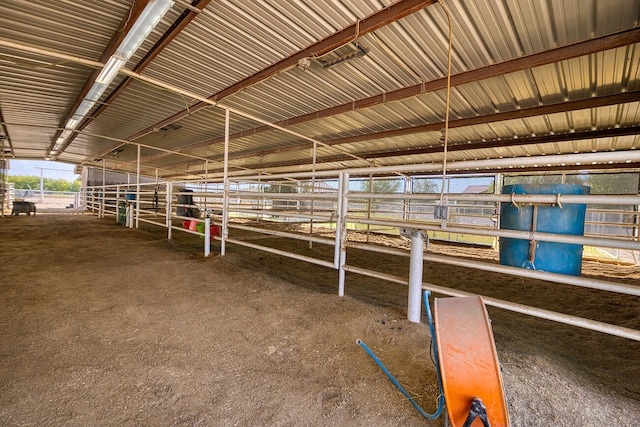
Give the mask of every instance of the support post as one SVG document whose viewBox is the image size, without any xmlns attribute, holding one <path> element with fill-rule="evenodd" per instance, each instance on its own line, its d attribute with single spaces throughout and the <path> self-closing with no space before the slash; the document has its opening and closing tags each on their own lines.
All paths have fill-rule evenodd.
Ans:
<svg viewBox="0 0 640 427">
<path fill-rule="evenodd" d="M 339 244 L 336 245 L 336 249 L 339 250 L 339 296 L 344 297 L 345 279 L 345 271 L 344 267 L 346 263 L 346 253 L 347 223 L 346 217 L 348 210 L 348 200 L 346 195 L 348 191 L 349 181 L 349 174 L 346 172 L 341 172 L 339 184 L 339 208 L 338 219 L 336 230 L 337 238 L 339 238 Z"/>
<path fill-rule="evenodd" d="M 140 204 L 140 174 L 141 152 L 141 147 L 138 143 L 137 147 L 137 151 L 136 174 L 136 191 L 135 210 L 136 214 L 135 219 L 135 228 L 139 228 Z"/>
<path fill-rule="evenodd" d="M 407 317 L 409 321 L 416 323 L 420 323 L 421 311 L 421 301 L 422 287 L 423 265 L 424 232 L 419 230 L 411 230 L 411 241 L 410 262 L 409 281 L 408 304 L 408 312 Z"/>
<path fill-rule="evenodd" d="M 44 189 L 43 170 L 45 169 L 41 168 L 40 177 L 40 203 L 44 203 Z"/>
<path fill-rule="evenodd" d="M 105 213 L 106 191 L 106 160 L 102 158 L 102 192 L 101 203 L 100 212 L 101 210 L 99 217 L 104 219 Z"/>
<path fill-rule="evenodd" d="M 223 181 L 224 190 L 223 193 L 223 209 L 222 222 L 221 245 L 220 255 L 224 256 L 226 252 L 226 239 L 228 236 L 228 214 L 229 192 L 228 166 L 229 158 L 228 159 L 229 151 L 229 131 L 230 113 L 229 109 L 225 109 L 225 131 L 224 154 Z"/>
<path fill-rule="evenodd" d="M 116 208 L 116 212 L 115 219 L 117 223 L 119 221 L 120 203 L 120 190 L 121 186 L 120 185 L 116 185 L 116 198 L 115 202 Z"/>
<path fill-rule="evenodd" d="M 165 206 L 165 212 L 167 232 L 167 239 L 171 241 L 172 235 L 172 193 L 173 187 L 172 183 L 167 181 L 166 183 Z"/>
<path fill-rule="evenodd" d="M 369 173 L 369 190 L 372 194 L 373 193 L 375 192 L 373 179 L 373 175 Z M 371 219 L 371 213 L 372 207 L 371 198 L 369 198 L 367 204 L 367 220 Z M 366 238 L 366 242 L 369 243 L 370 241 L 370 224 L 367 224 Z"/>
<path fill-rule="evenodd" d="M 129 228 L 134 228 L 134 214 L 135 206 L 136 205 L 132 204 L 136 202 L 127 201 L 127 218 L 128 216 L 127 224 Z"/>
<path fill-rule="evenodd" d="M 316 192 L 315 185 L 315 177 L 317 157 L 317 143 L 315 140 L 313 144 L 312 161 L 313 159 L 312 168 L 312 173 L 313 173 L 311 181 L 311 192 L 314 193 Z M 311 218 L 309 221 L 310 228 L 309 229 L 309 235 L 313 237 L 313 230 L 314 220 Z M 311 199 L 311 216 L 315 215 L 314 214 L 314 199 Z M 309 241 L 309 249 L 312 249 L 313 245 L 312 241 Z"/>
<path fill-rule="evenodd" d="M 205 238 L 204 247 L 204 257 L 208 257 L 210 253 L 210 219 L 208 215 L 205 219 L 204 240 Z"/>
</svg>

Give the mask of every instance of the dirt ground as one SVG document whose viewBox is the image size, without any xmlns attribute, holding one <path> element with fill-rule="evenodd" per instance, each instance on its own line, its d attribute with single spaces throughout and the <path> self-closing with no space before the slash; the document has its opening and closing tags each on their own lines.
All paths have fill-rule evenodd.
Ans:
<svg viewBox="0 0 640 427">
<path fill-rule="evenodd" d="M 433 412 L 438 394 L 434 368 L 429 355 L 429 334 L 426 323 L 412 324 L 406 320 L 406 287 L 348 273 L 345 298 L 337 297 L 337 271 L 229 244 L 225 257 L 218 256 L 219 243 L 214 243 L 212 257 L 203 258 L 200 238 L 178 232 L 167 242 L 164 229 L 143 224 L 139 230 L 125 229 L 110 218 L 61 214 L 0 218 L 0 426 L 440 426 L 443 421 L 423 419 L 355 341 L 359 338 L 366 343 L 426 411 Z M 640 343 L 490 308 L 512 426 L 640 426 Z M 640 298 L 607 293 L 460 268 L 426 263 L 424 281 L 625 326 L 640 330 Z M 407 260 L 349 249 L 348 263 L 402 276 L 408 275 Z M 640 268 L 584 263 L 583 275 L 640 285 Z M 281 239 L 261 239 L 246 233 L 238 238 L 329 260 L 333 248 Z M 489 249 L 469 249 L 432 243 L 429 251 L 495 260 L 497 255 Z M 380 243 L 404 244 L 396 239 L 380 238 Z"/>
</svg>

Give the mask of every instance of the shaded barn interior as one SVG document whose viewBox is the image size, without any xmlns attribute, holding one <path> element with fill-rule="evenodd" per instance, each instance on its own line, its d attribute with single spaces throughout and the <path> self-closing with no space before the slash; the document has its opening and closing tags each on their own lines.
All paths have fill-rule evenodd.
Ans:
<svg viewBox="0 0 640 427">
<path fill-rule="evenodd" d="M 640 136 L 640 2 L 633 0 L 480 0 L 378 0 L 287 1 L 129 0 L 62 2 L 16 0 L 0 4 L 0 156 L 2 288 L 3 366 L 0 424 L 253 425 L 440 425 L 413 413 L 352 342 L 368 338 L 429 408 L 438 392 L 428 352 L 429 334 L 414 291 L 430 290 L 438 298 L 481 294 L 492 318 L 513 425 L 632 425 L 640 422 L 640 347 Z M 12 160 L 44 160 L 75 164 L 84 188 L 59 210 L 38 209 L 37 194 L 22 193 L 7 181 Z"/>
</svg>

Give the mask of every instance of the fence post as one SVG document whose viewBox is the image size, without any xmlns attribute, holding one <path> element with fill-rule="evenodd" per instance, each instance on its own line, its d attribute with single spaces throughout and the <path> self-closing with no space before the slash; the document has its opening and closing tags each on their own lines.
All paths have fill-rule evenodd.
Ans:
<svg viewBox="0 0 640 427">
<path fill-rule="evenodd" d="M 210 218 L 207 216 L 205 219 L 204 240 L 205 238 L 204 247 L 204 256 L 207 257 L 210 255 Z"/>
<path fill-rule="evenodd" d="M 408 304 L 408 312 L 407 317 L 409 321 L 416 323 L 420 323 L 421 311 L 421 299 L 422 287 L 423 265 L 424 232 L 419 230 L 411 230 L 411 241 L 410 262 L 409 281 Z"/>
<path fill-rule="evenodd" d="M 166 221 L 167 233 L 167 239 L 171 241 L 172 235 L 172 196 L 173 186 L 171 182 L 166 182 L 166 188 L 165 201 L 166 199 L 165 208 Z"/>
<path fill-rule="evenodd" d="M 348 193 L 349 179 L 349 174 L 346 172 L 341 172 L 339 182 L 339 195 L 338 204 L 339 208 L 336 226 L 336 252 L 339 257 L 339 296 L 344 297 L 345 273 L 344 267 L 346 263 L 346 249 L 347 227 L 346 217 L 348 210 L 348 200 L 346 194 Z"/>
</svg>

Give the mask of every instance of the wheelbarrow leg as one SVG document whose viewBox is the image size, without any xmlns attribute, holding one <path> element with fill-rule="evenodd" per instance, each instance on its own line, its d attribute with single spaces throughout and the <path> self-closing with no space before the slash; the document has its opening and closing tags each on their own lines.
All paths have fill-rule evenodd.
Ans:
<svg viewBox="0 0 640 427">
<path fill-rule="evenodd" d="M 484 427 L 490 427 L 490 425 L 486 411 L 486 407 L 483 403 L 481 399 L 476 397 L 472 401 L 470 410 L 468 415 L 464 423 L 463 427 L 470 427 L 477 417 L 481 420 Z"/>
</svg>

